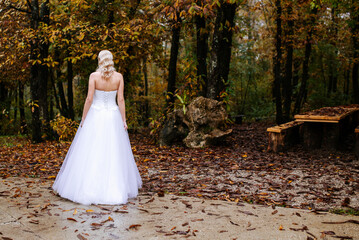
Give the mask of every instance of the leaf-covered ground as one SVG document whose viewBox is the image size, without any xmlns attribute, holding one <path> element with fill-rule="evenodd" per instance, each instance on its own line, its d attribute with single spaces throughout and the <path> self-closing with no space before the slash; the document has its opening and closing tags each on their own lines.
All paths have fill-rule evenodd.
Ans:
<svg viewBox="0 0 359 240">
<path fill-rule="evenodd" d="M 351 208 L 358 213 L 359 207 L 359 162 L 352 151 L 337 151 L 333 149 L 307 150 L 299 145 L 284 153 L 270 153 L 266 151 L 267 145 L 267 138 L 266 129 L 269 123 L 254 123 L 233 126 L 234 132 L 225 145 L 200 149 L 189 149 L 179 145 L 171 147 L 160 147 L 152 143 L 148 137 L 148 132 L 130 134 L 133 151 L 144 183 L 143 192 L 170 193 L 212 199 L 220 199 L 230 201 L 244 201 L 262 204 L 271 204 L 318 210 L 326 210 L 347 207 Z M 54 179 L 65 156 L 70 143 L 47 142 L 39 144 L 32 144 L 25 140 L 19 139 L 11 144 L 5 141 L 0 148 L 0 177 L 5 178 L 11 176 L 40 177 L 46 179 Z"/>
</svg>

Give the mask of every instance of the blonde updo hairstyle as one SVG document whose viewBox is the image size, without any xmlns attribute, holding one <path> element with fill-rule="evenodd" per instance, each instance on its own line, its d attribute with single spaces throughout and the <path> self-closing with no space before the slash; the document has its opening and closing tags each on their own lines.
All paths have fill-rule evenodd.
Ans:
<svg viewBox="0 0 359 240">
<path fill-rule="evenodd" d="M 110 78 L 115 70 L 114 66 L 113 57 L 112 53 L 110 51 L 106 50 L 102 50 L 98 55 L 98 67 L 96 71 L 101 73 L 102 78 L 103 78 L 106 80 Z"/>
</svg>

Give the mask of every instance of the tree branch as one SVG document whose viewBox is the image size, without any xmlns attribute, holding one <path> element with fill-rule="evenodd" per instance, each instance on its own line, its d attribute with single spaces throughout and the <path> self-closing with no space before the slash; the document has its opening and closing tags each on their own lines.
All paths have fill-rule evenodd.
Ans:
<svg viewBox="0 0 359 240">
<path fill-rule="evenodd" d="M 23 12 L 29 14 L 31 14 L 31 12 L 20 8 L 14 6 L 10 4 L 9 6 L 8 4 L 8 8 L 17 10 L 18 11 Z"/>
<path fill-rule="evenodd" d="M 27 3 L 30 10 L 32 10 L 32 6 L 30 0 L 27 0 Z"/>
</svg>

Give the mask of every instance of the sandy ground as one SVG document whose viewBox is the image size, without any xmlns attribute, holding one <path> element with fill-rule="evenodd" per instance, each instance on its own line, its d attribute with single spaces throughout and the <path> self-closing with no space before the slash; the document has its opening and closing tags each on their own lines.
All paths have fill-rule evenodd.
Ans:
<svg viewBox="0 0 359 240">
<path fill-rule="evenodd" d="M 0 181 L 0 238 L 5 239 L 143 239 L 359 239 L 359 216 L 344 216 L 327 213 L 320 213 L 297 209 L 255 205 L 214 200 L 204 200 L 196 198 L 176 196 L 169 194 L 163 197 L 140 194 L 137 199 L 133 199 L 126 205 L 111 206 L 107 205 L 94 205 L 88 206 L 77 204 L 61 198 L 54 194 L 50 187 L 53 181 L 27 178 L 8 178 Z M 335 225 L 324 222 L 337 222 Z"/>
</svg>

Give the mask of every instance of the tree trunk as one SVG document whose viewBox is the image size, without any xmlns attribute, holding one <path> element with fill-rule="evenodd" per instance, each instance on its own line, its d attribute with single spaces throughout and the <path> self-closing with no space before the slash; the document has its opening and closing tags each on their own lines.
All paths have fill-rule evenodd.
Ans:
<svg viewBox="0 0 359 240">
<path fill-rule="evenodd" d="M 353 45 L 353 64 L 352 75 L 353 95 L 353 99 L 354 103 L 359 103 L 359 92 L 358 79 L 359 59 L 359 43 L 358 39 L 359 33 L 359 14 L 357 10 L 359 6 L 358 5 L 357 1 L 353 0 L 352 1 L 352 6 L 351 15 L 352 25 L 353 27 L 351 29 Z"/>
<path fill-rule="evenodd" d="M 253 36 L 253 30 L 254 22 L 253 13 L 250 4 L 253 5 L 253 2 L 249 1 L 247 1 L 245 5 L 245 11 L 247 12 L 248 16 L 245 22 L 247 27 L 249 44 L 247 49 L 247 53 L 249 56 L 248 62 L 249 66 L 247 76 L 248 74 L 248 79 L 247 83 L 245 87 L 243 86 L 243 82 L 241 79 L 241 89 L 245 89 L 243 94 L 242 93 L 241 100 L 242 98 L 241 104 L 239 103 L 236 105 L 240 106 L 238 111 L 237 114 L 240 115 L 244 114 L 245 109 L 246 105 L 247 96 L 252 82 L 254 81 L 255 55 L 252 50 L 253 50 L 254 43 L 253 44 L 252 41 L 254 42 Z"/>
<path fill-rule="evenodd" d="M 330 52 L 329 61 L 329 81 L 327 93 L 328 97 L 332 94 L 330 93 L 335 93 L 337 90 L 337 85 L 338 73 L 337 64 L 338 66 L 337 60 L 338 48 L 337 50 L 336 44 L 338 32 L 336 20 L 336 8 L 332 6 L 331 13 L 331 17 L 332 21 L 331 26 L 331 31 L 334 38 L 331 44 L 333 46 L 334 50 L 333 52 Z"/>
<path fill-rule="evenodd" d="M 59 99 L 56 88 L 55 83 L 54 76 L 54 72 L 52 71 L 50 71 L 50 79 L 52 87 L 53 93 L 54 96 L 57 109 L 59 110 L 61 115 L 63 115 L 62 112 L 62 108 L 61 108 Z"/>
<path fill-rule="evenodd" d="M 291 3 L 287 6 L 288 22 L 288 28 L 286 36 L 286 47 L 287 55 L 285 69 L 285 77 L 283 83 L 284 108 L 283 114 L 284 122 L 289 122 L 290 120 L 291 111 L 292 97 L 292 89 L 293 67 L 293 48 L 294 22 L 292 14 L 292 5 Z"/>
<path fill-rule="evenodd" d="M 308 34 L 307 33 L 305 48 L 305 55 L 303 64 L 302 77 L 301 87 L 300 88 L 299 93 L 296 100 L 294 112 L 296 113 L 300 112 L 301 107 L 304 99 L 306 98 L 307 92 L 307 84 L 309 77 L 309 63 L 312 47 L 312 38 L 316 16 L 318 9 L 314 7 L 311 12 L 311 16 L 310 18 Z"/>
<path fill-rule="evenodd" d="M 18 91 L 15 90 L 14 93 L 14 103 L 15 101 L 14 107 L 14 111 L 13 115 L 14 113 L 13 117 L 14 121 L 13 124 L 14 122 L 14 127 L 16 127 L 17 119 L 17 115 L 19 103 L 18 104 L 19 100 L 18 95 Z"/>
<path fill-rule="evenodd" d="M 49 122 L 48 107 L 47 97 L 48 97 L 47 91 L 48 87 L 48 67 L 45 65 L 41 65 L 40 68 L 40 78 L 41 82 L 38 90 L 40 94 L 39 97 L 39 104 L 42 118 L 45 120 L 46 124 L 50 123 Z M 41 59 L 47 58 L 48 56 L 48 49 L 49 45 L 47 44 L 42 43 L 40 46 L 41 52 Z"/>
<path fill-rule="evenodd" d="M 319 60 L 320 70 L 322 77 L 323 82 L 324 84 L 324 88 L 327 88 L 326 73 L 324 65 L 324 58 L 323 53 L 320 53 Z"/>
<path fill-rule="evenodd" d="M 144 83 L 144 89 L 145 103 L 144 108 L 145 114 L 144 113 L 145 118 L 144 121 L 145 126 L 147 126 L 149 122 L 148 123 L 150 116 L 149 102 L 148 97 L 148 82 L 147 65 L 147 57 L 144 57 L 143 61 L 143 65 Z"/>
<path fill-rule="evenodd" d="M 350 65 L 349 65 L 347 70 L 344 71 L 344 78 L 345 82 L 344 87 L 344 94 L 346 95 L 346 99 L 348 98 L 349 94 L 350 78 Z"/>
<path fill-rule="evenodd" d="M 40 46 L 40 54 L 41 60 L 43 64 L 40 67 L 40 79 L 41 81 L 39 89 L 40 94 L 39 99 L 40 113 L 44 121 L 44 131 L 46 134 L 47 138 L 51 138 L 52 132 L 50 125 L 50 118 L 48 110 L 48 89 L 49 71 L 48 67 L 45 63 L 44 59 L 48 58 L 49 52 L 49 44 L 47 40 L 44 36 L 41 37 L 39 48 Z M 45 0 L 41 5 L 40 10 L 40 21 L 46 25 L 49 25 L 50 21 L 49 14 L 50 16 L 49 0 Z"/>
<path fill-rule="evenodd" d="M 176 70 L 179 47 L 179 43 L 181 26 L 181 19 L 179 15 L 179 13 L 177 13 L 178 17 L 177 15 L 178 22 L 174 23 L 172 27 L 172 32 L 171 49 L 169 65 L 169 71 L 168 82 L 167 91 L 166 104 L 167 106 L 171 111 L 174 107 L 175 98 L 176 82 Z"/>
<path fill-rule="evenodd" d="M 212 46 L 212 50 L 210 68 L 210 74 L 208 80 L 207 90 L 206 97 L 213 99 L 221 100 L 221 95 L 225 90 L 228 83 L 228 78 L 231 56 L 232 39 L 234 23 L 234 19 L 237 6 L 237 3 L 231 4 L 224 1 L 220 1 L 220 6 L 217 11 L 217 15 L 215 23 L 213 39 Z"/>
<path fill-rule="evenodd" d="M 41 84 L 42 83 L 41 78 L 40 71 L 41 67 L 38 63 L 34 63 L 36 64 L 31 65 L 30 74 L 30 87 L 32 106 L 31 105 L 32 117 L 32 140 L 35 142 L 42 142 L 42 125 L 40 119 L 40 113 L 39 104 Z M 37 0 L 31 0 L 31 27 L 34 31 L 37 30 L 39 23 L 39 6 Z M 30 42 L 30 60 L 36 60 L 39 53 L 39 48 L 40 42 L 37 36 L 33 36 L 35 37 Z"/>
<path fill-rule="evenodd" d="M 132 68 L 137 64 L 132 62 L 132 57 L 135 55 L 134 46 L 130 45 L 129 46 L 126 51 L 127 58 L 128 60 L 123 68 L 123 78 L 126 80 L 124 81 L 125 87 L 125 92 L 130 92 L 129 85 L 133 80 L 132 81 L 132 76 L 131 72 Z M 141 0 L 133 0 L 135 1 L 131 1 L 131 6 L 128 13 L 128 21 L 131 21 L 135 16 L 135 14 L 139 5 L 141 2 Z"/>
<path fill-rule="evenodd" d="M 113 7 L 114 0 L 108 0 L 107 4 L 109 7 L 108 19 L 108 23 L 109 27 L 113 27 L 111 26 L 114 22 L 114 5 Z"/>
<path fill-rule="evenodd" d="M 49 117 L 50 119 L 54 119 L 55 118 L 54 113 L 54 101 L 53 103 L 54 94 L 52 95 L 50 95 L 50 99 L 49 110 Z"/>
<path fill-rule="evenodd" d="M 282 11 L 281 0 L 276 0 L 275 4 L 276 8 L 276 28 L 275 45 L 274 66 L 273 65 L 274 71 L 274 78 L 273 95 L 275 99 L 276 111 L 276 120 L 277 124 L 282 124 L 283 122 L 282 106 L 281 89 L 281 70 L 282 48 L 282 20 L 281 22 L 282 15 Z"/>
<path fill-rule="evenodd" d="M 67 62 L 67 86 L 68 104 L 68 115 L 73 121 L 74 119 L 73 100 L 73 68 L 72 63 L 69 59 Z"/>
<path fill-rule="evenodd" d="M 19 97 L 19 103 L 20 121 L 20 133 L 23 134 L 27 132 L 26 125 L 25 114 L 25 110 L 24 105 L 25 107 L 24 100 L 24 85 L 20 80 L 18 85 Z"/>
<path fill-rule="evenodd" d="M 292 98 L 293 100 L 297 98 L 298 92 L 297 87 L 298 89 L 299 75 L 301 74 L 299 74 L 301 63 L 300 59 L 297 57 L 298 58 L 294 58 L 293 63 L 293 76 L 292 89 L 296 91 L 293 92 Z"/>
<path fill-rule="evenodd" d="M 39 88 L 40 82 L 39 77 L 40 79 L 39 72 L 39 64 L 35 64 L 31 66 L 30 75 L 30 87 L 32 106 L 31 105 L 32 117 L 32 140 L 35 142 L 40 142 L 42 141 L 41 126 L 42 125 L 40 119 L 40 110 L 38 105 L 39 103 Z M 30 45 L 31 52 L 30 57 L 32 59 L 36 59 L 37 57 L 36 49 L 37 49 L 36 43 L 33 41 Z"/>
<path fill-rule="evenodd" d="M 199 86 L 203 86 L 201 88 L 201 95 L 204 97 L 207 91 L 207 65 L 208 43 L 208 33 L 206 29 L 206 21 L 205 17 L 200 15 L 196 15 L 195 18 L 196 27 L 197 41 L 197 47 L 196 51 L 197 57 L 197 75 Z"/>
</svg>

